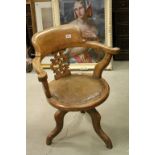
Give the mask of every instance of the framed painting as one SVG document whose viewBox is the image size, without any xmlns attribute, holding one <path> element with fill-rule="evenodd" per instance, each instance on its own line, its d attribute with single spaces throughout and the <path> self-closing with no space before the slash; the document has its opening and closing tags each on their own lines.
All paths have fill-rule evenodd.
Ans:
<svg viewBox="0 0 155 155">
<path fill-rule="evenodd" d="M 107 45 L 107 46 L 112 47 L 112 0 L 59 0 L 52 0 L 54 11 L 55 17 L 54 21 L 55 23 L 54 25 L 68 24 L 79 25 L 80 29 L 87 35 L 91 36 L 96 35 L 100 42 Z M 86 50 L 78 47 L 77 48 L 69 49 L 71 54 L 70 53 L 70 57 L 71 69 L 79 69 L 86 70 L 93 69 L 96 63 L 100 61 L 104 56 L 101 52 L 96 52 L 92 49 L 86 49 L 88 51 L 82 52 Z M 107 67 L 108 71 L 112 69 L 112 60 L 109 65 Z"/>
<path fill-rule="evenodd" d="M 53 20 L 52 9 L 52 5 L 51 1 L 44 1 L 46 0 L 42 1 L 44 0 L 40 1 L 41 0 L 37 1 L 37 0 L 34 3 L 35 7 L 35 11 L 36 21 L 37 32 L 41 31 L 45 29 L 53 26 Z"/>
</svg>

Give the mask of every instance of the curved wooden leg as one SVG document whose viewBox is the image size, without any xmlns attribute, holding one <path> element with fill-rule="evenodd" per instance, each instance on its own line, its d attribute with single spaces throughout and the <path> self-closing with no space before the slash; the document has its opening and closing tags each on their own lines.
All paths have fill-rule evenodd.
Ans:
<svg viewBox="0 0 155 155">
<path fill-rule="evenodd" d="M 47 145 L 50 145 L 52 142 L 53 138 L 59 134 L 63 127 L 63 123 L 64 117 L 67 112 L 68 111 L 62 111 L 58 110 L 55 114 L 54 117 L 55 115 L 56 125 L 56 126 L 54 130 L 52 131 L 51 132 L 47 137 L 46 142 Z"/>
<path fill-rule="evenodd" d="M 92 121 L 94 129 L 99 136 L 105 143 L 107 147 L 107 148 L 111 149 L 113 147 L 112 144 L 111 140 L 110 139 L 102 129 L 100 123 L 101 117 L 97 110 L 95 108 L 87 111 L 90 115 L 92 120 Z"/>
</svg>

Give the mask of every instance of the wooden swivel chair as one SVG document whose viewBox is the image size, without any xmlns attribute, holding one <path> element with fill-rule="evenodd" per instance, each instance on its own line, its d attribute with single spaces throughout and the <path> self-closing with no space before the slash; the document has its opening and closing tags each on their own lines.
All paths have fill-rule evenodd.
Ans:
<svg viewBox="0 0 155 155">
<path fill-rule="evenodd" d="M 58 109 L 55 114 L 56 126 L 54 130 L 47 136 L 46 142 L 47 146 L 51 144 L 54 137 L 59 134 L 59 133 L 63 127 L 63 120 L 66 113 L 70 111 L 76 111 L 87 112 L 91 117 L 94 129 L 99 136 L 106 144 L 107 148 L 112 149 L 112 143 L 110 139 L 106 134 L 101 128 L 100 123 L 101 117 L 95 108 L 97 106 L 103 103 L 107 98 L 109 94 L 109 85 L 101 76 L 103 70 L 109 63 L 113 54 L 117 54 L 119 50 L 118 48 L 110 48 L 96 41 L 88 41 L 87 39 L 83 38 L 80 29 L 76 26 L 67 25 L 63 25 L 55 28 L 51 28 L 35 34 L 32 39 L 33 46 L 34 46 L 36 55 L 33 61 L 33 66 L 38 75 L 39 82 L 42 82 L 45 94 L 50 105 L 51 105 Z M 63 50 L 72 47 L 87 47 L 96 49 L 101 51 L 101 49 L 105 53 L 104 57 L 95 67 L 92 75 L 86 75 L 84 74 L 80 75 L 76 74 L 72 74 L 69 68 L 69 65 L 67 57 L 64 53 Z M 47 80 L 48 77 L 46 72 L 42 69 L 41 64 L 42 59 L 49 54 L 53 55 L 51 67 L 55 75 L 55 79 L 49 82 Z"/>
</svg>

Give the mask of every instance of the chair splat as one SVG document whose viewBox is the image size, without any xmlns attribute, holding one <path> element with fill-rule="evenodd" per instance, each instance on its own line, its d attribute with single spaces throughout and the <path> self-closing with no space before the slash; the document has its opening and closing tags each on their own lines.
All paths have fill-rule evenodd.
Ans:
<svg viewBox="0 0 155 155">
<path fill-rule="evenodd" d="M 69 60 L 67 56 L 65 55 L 63 50 L 61 51 L 60 51 L 54 54 L 54 58 L 50 58 L 52 59 L 50 61 L 52 62 L 50 66 L 50 67 L 53 71 L 55 75 L 54 76 L 56 80 L 66 76 L 71 75 L 71 73 L 69 69 Z"/>
</svg>

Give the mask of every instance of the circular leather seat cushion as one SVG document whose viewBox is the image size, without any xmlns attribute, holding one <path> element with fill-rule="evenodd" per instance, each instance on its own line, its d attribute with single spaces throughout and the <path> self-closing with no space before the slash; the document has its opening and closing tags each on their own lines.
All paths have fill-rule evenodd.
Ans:
<svg viewBox="0 0 155 155">
<path fill-rule="evenodd" d="M 71 76 L 64 77 L 60 79 L 51 81 L 49 84 L 50 91 L 52 96 L 48 101 L 54 103 L 52 102 L 56 101 L 54 105 L 55 106 L 60 108 L 61 107 L 65 107 L 65 106 L 69 108 L 71 105 L 71 109 L 83 107 L 88 106 L 88 107 L 99 102 L 103 101 L 108 97 L 109 93 L 109 87 L 107 83 L 104 79 L 99 79 L 91 77 L 93 76 L 83 75 L 69 75 Z"/>
</svg>

